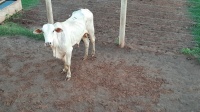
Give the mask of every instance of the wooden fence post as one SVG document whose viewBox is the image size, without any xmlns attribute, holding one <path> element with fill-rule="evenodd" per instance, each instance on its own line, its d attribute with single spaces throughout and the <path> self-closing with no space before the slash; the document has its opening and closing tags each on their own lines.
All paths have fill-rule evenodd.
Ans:
<svg viewBox="0 0 200 112">
<path fill-rule="evenodd" d="M 127 6 L 127 0 L 121 0 L 121 6 L 120 19 L 120 23 L 119 38 L 119 44 L 122 49 L 125 45 L 125 35 L 126 21 Z"/>
<path fill-rule="evenodd" d="M 48 23 L 53 24 L 54 23 L 53 16 L 52 8 L 52 4 L 51 0 L 45 0 L 46 4 L 47 15 Z"/>
</svg>

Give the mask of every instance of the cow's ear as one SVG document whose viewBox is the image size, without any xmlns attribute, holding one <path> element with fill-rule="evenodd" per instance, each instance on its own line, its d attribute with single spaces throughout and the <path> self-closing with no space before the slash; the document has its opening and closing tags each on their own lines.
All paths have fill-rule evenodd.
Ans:
<svg viewBox="0 0 200 112">
<path fill-rule="evenodd" d="M 37 29 L 32 32 L 35 34 L 40 34 L 44 32 L 40 29 Z"/>
<path fill-rule="evenodd" d="M 63 30 L 61 28 L 57 28 L 54 30 L 58 33 L 62 32 Z"/>
</svg>

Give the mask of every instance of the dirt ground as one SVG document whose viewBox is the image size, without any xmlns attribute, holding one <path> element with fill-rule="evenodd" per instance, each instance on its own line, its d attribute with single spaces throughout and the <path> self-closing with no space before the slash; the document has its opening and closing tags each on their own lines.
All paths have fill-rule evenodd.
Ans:
<svg viewBox="0 0 200 112">
<path fill-rule="evenodd" d="M 89 8 L 94 14 L 96 37 L 96 58 L 90 58 L 85 61 L 81 60 L 84 54 L 84 46 L 82 42 L 80 48 L 74 47 L 72 59 L 72 77 L 70 81 L 65 81 L 65 74 L 60 73 L 63 66 L 63 62 L 53 57 L 51 49 L 44 47 L 44 42 L 19 36 L 9 37 L 1 37 L 0 52 L 0 112 L 93 112 L 185 112 L 199 112 L 200 108 L 200 65 L 195 59 L 186 56 L 180 53 L 180 49 L 184 47 L 190 47 L 192 38 L 189 33 L 188 29 L 192 24 L 190 19 L 188 18 L 186 9 L 187 3 L 181 0 L 128 0 L 128 5 L 126 39 L 126 45 L 124 49 L 119 48 L 116 43 L 118 36 L 119 23 L 120 1 L 96 0 L 52 0 L 54 9 L 54 15 L 55 21 L 63 21 L 75 10 L 79 8 Z M 15 21 L 31 29 L 41 26 L 41 25 L 47 22 L 45 8 L 42 0 L 40 5 L 32 10 L 24 12 L 24 16 L 23 20 L 16 19 Z"/>
</svg>

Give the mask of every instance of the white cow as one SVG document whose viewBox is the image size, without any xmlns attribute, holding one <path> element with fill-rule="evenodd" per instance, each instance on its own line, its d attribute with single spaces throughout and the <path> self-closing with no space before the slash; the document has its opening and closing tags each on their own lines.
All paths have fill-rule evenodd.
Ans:
<svg viewBox="0 0 200 112">
<path fill-rule="evenodd" d="M 54 24 L 44 24 L 42 28 L 43 29 L 37 29 L 33 31 L 33 33 L 38 34 L 43 33 L 45 40 L 45 45 L 51 47 L 53 51 L 53 56 L 57 58 L 62 59 L 64 62 L 64 67 L 63 72 L 67 72 L 66 78 L 68 81 L 71 77 L 71 70 L 70 72 L 71 61 L 73 46 L 80 43 L 81 39 L 83 39 L 85 46 L 85 54 L 83 59 L 85 60 L 87 58 L 88 54 L 89 43 L 89 39 L 87 35 L 89 34 L 93 47 L 92 52 L 92 56 L 96 55 L 95 54 L 95 39 L 94 30 L 93 15 L 91 11 L 87 9 L 80 9 L 80 10 L 73 12 L 71 17 L 65 21 L 63 22 L 58 22 Z"/>
</svg>

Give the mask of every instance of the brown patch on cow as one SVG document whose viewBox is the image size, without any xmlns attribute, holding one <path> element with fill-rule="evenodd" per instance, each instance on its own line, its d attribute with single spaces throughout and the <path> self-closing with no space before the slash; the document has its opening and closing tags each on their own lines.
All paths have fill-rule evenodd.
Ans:
<svg viewBox="0 0 200 112">
<path fill-rule="evenodd" d="M 59 33 L 63 31 L 61 28 L 56 28 L 55 31 Z"/>
</svg>

